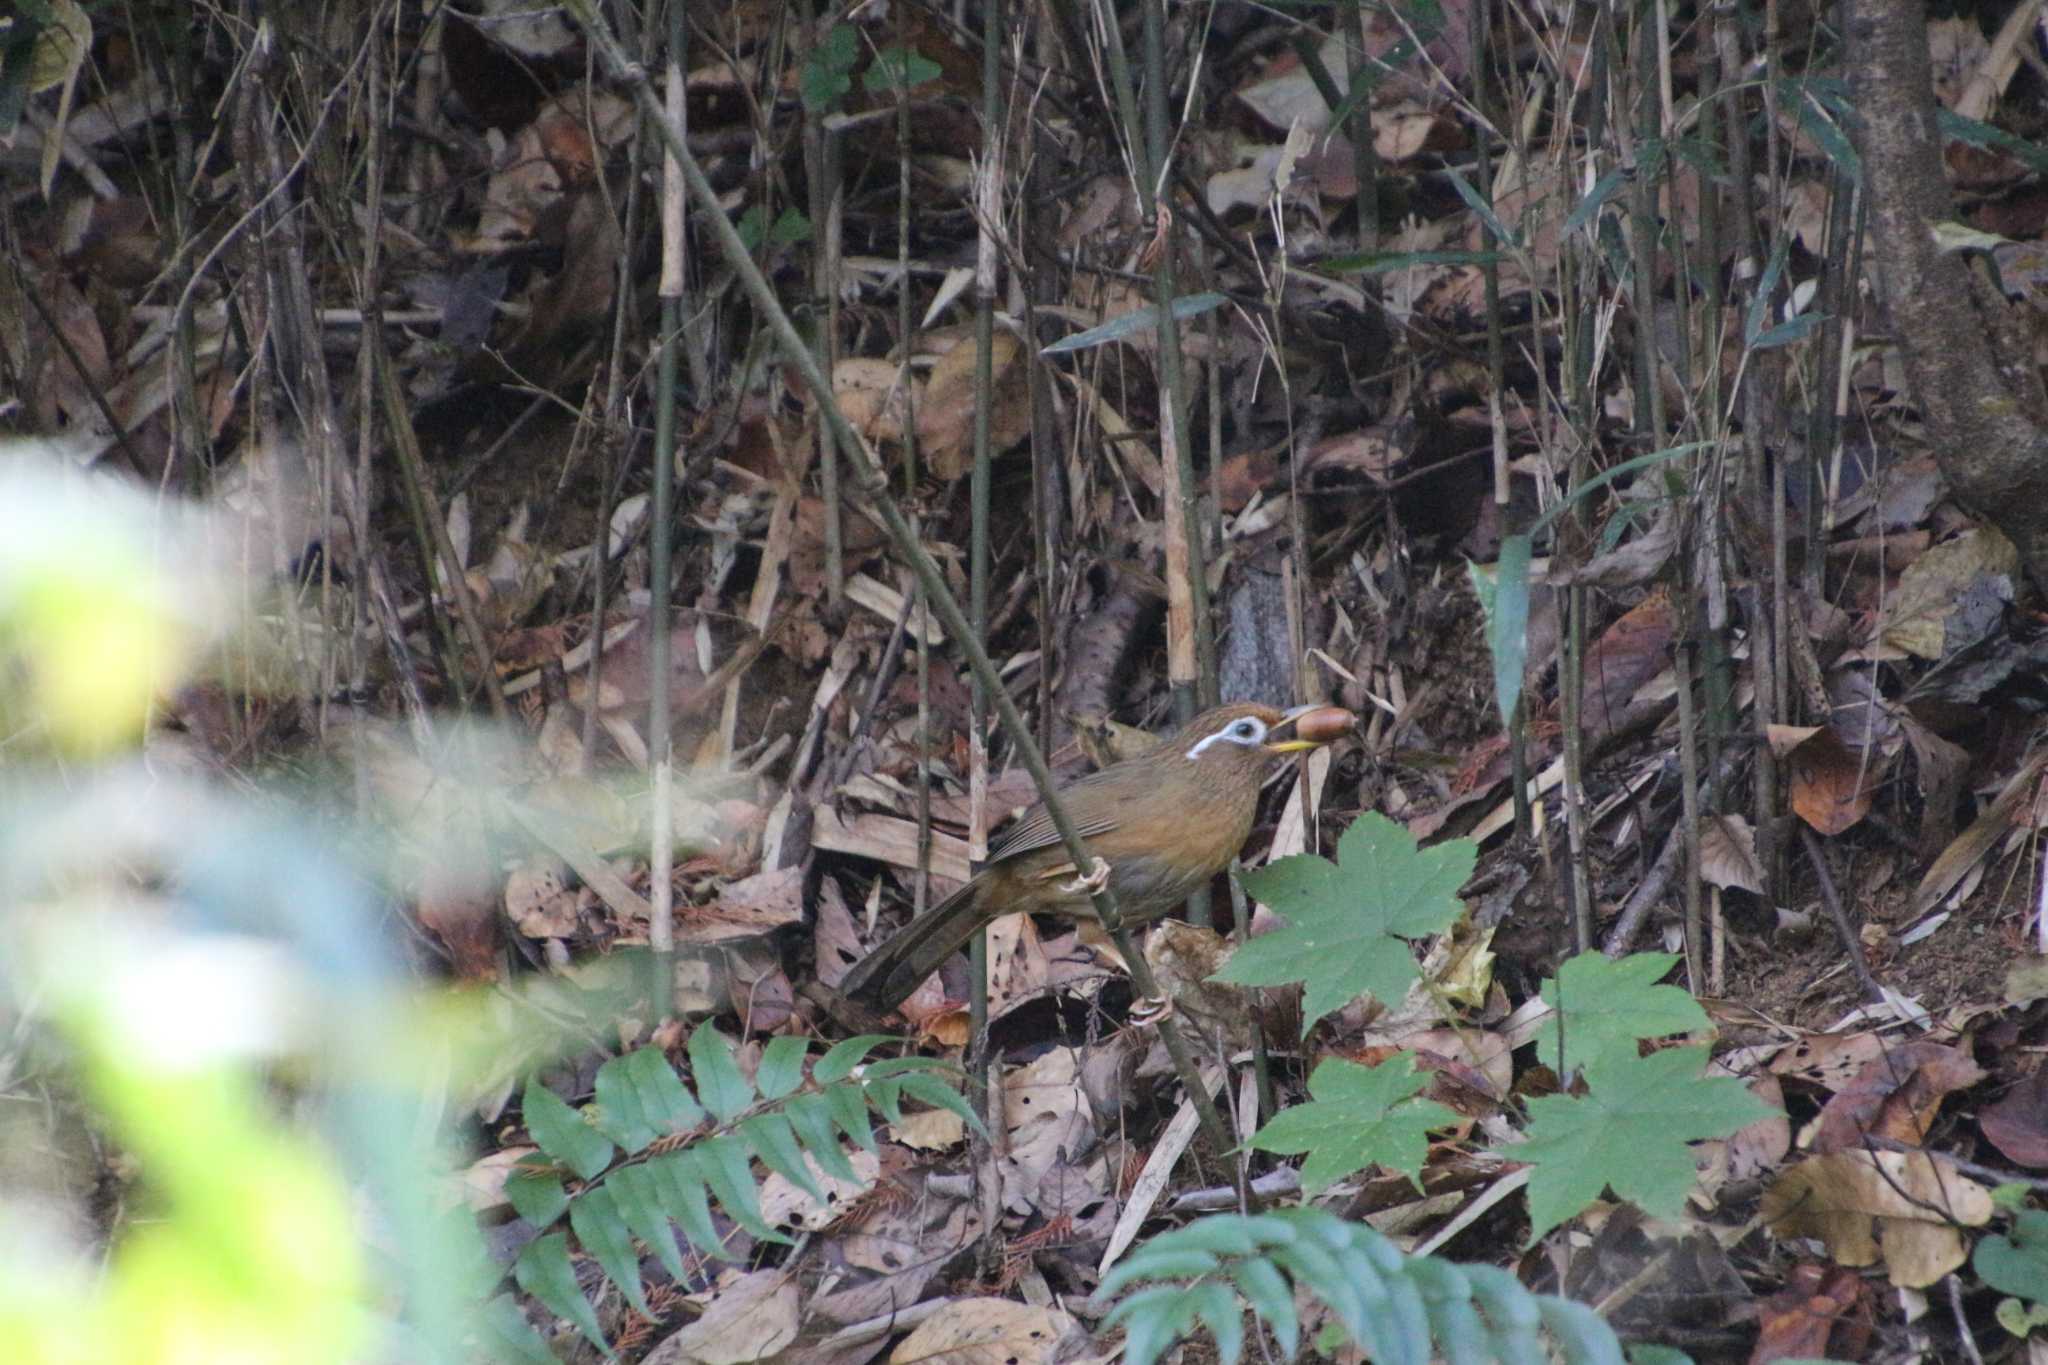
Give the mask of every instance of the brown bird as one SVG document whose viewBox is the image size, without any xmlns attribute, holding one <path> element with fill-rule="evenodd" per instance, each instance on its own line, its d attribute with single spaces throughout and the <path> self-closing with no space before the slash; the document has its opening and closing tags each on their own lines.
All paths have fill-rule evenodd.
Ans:
<svg viewBox="0 0 2048 1365">
<path fill-rule="evenodd" d="M 1256 703 L 1236 703 L 1206 711 L 1154 749 L 1079 779 L 1060 789 L 1064 809 L 1092 854 L 1108 867 L 1108 884 L 1126 921 L 1136 923 L 1160 917 L 1226 867 L 1251 833 L 1263 779 L 1272 759 L 1326 743 L 1352 723 L 1345 711 L 1321 717 L 1308 738 L 1296 726 L 1308 713 L 1332 709 L 1307 705 L 1285 712 Z M 1042 802 L 1031 807 L 992 847 L 989 864 L 960 890 L 898 931 L 853 967 L 839 988 L 845 995 L 880 1013 L 895 1007 L 980 928 L 1003 914 L 1023 911 L 1094 920 L 1090 890 L 1079 877 Z M 1274 733 L 1295 728 L 1296 738 L 1274 739 Z"/>
</svg>

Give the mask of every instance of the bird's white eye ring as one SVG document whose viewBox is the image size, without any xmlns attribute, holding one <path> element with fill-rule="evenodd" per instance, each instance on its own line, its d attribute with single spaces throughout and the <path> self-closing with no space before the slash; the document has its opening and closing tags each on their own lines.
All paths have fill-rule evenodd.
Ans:
<svg viewBox="0 0 2048 1365">
<path fill-rule="evenodd" d="M 1194 759 L 1213 744 L 1224 743 L 1243 745 L 1257 745 L 1264 737 L 1267 731 L 1264 724 L 1257 716 L 1242 717 L 1211 733 L 1196 743 L 1185 755 L 1188 759 Z"/>
</svg>

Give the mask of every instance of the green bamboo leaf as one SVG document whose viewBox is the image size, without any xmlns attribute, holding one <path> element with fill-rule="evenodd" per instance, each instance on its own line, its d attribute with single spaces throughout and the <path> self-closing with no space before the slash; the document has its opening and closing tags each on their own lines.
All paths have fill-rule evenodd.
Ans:
<svg viewBox="0 0 2048 1365">
<path fill-rule="evenodd" d="M 764 1048 L 761 1060 L 756 1070 L 755 1084 L 762 1098 L 768 1100 L 780 1099 L 794 1092 L 803 1083 L 803 1065 L 808 1049 L 807 1041 L 801 1038 L 784 1036 L 771 1039 Z"/>
<path fill-rule="evenodd" d="M 1527 654 L 1527 628 L 1533 543 L 1527 534 L 1510 534 L 1501 540 L 1495 565 L 1489 573 L 1475 563 L 1468 562 L 1468 571 L 1486 617 L 1487 641 L 1493 666 L 1497 711 L 1505 727 L 1512 725 L 1522 686 Z"/>
<path fill-rule="evenodd" d="M 703 1024 L 692 1033 L 687 1045 L 698 1099 L 722 1123 L 732 1123 L 751 1106 L 755 1098 L 754 1088 L 739 1070 L 729 1041 L 709 1024 Z"/>
<path fill-rule="evenodd" d="M 1120 340 L 1138 333 L 1156 329 L 1159 315 L 1155 305 L 1146 305 L 1082 332 L 1071 335 L 1042 348 L 1041 354 L 1048 356 L 1086 349 Z M 1229 300 L 1221 293 L 1206 292 L 1174 298 L 1170 315 L 1178 322 L 1212 311 Z"/>
<path fill-rule="evenodd" d="M 564 1164 L 580 1178 L 587 1181 L 594 1178 L 608 1166 L 614 1153 L 612 1142 L 588 1124 L 582 1113 L 566 1104 L 534 1076 L 528 1080 L 522 1101 L 522 1112 L 527 1128 L 543 1151 Z"/>
<path fill-rule="evenodd" d="M 637 1312 L 650 1320 L 656 1316 L 646 1302 L 638 1261 L 630 1233 L 612 1192 L 611 1181 L 587 1190 L 572 1203 L 569 1212 L 570 1225 L 585 1251 L 592 1255 Z"/>
<path fill-rule="evenodd" d="M 519 1286 L 554 1314 L 570 1322 L 609 1359 L 617 1358 L 605 1338 L 596 1317 L 578 1284 L 569 1254 L 566 1234 L 554 1232 L 530 1242 L 521 1252 L 514 1264 L 514 1277 Z"/>
<path fill-rule="evenodd" d="M 1497 216 L 1492 206 L 1486 202 L 1462 175 L 1454 169 L 1447 168 L 1445 172 L 1459 196 L 1480 218 L 1496 241 L 1512 246 L 1520 246 L 1519 234 L 1510 231 L 1503 221 Z"/>
</svg>

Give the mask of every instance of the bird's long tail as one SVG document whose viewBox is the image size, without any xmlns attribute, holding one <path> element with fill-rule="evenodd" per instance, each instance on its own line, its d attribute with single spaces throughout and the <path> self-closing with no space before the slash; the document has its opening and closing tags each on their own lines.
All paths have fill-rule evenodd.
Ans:
<svg viewBox="0 0 2048 1365">
<path fill-rule="evenodd" d="M 964 947 L 984 920 L 979 908 L 979 884 L 971 881 L 936 906 L 895 932 L 851 969 L 838 988 L 843 994 L 878 1012 L 886 1012 L 902 1002 L 953 953 Z"/>
</svg>

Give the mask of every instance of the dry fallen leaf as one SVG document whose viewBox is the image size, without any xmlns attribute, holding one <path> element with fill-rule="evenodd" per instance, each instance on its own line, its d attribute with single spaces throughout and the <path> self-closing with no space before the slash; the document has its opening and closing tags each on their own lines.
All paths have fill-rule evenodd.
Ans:
<svg viewBox="0 0 2048 1365">
<path fill-rule="evenodd" d="M 1064 1311 L 993 1297 L 962 1300 L 924 1321 L 889 1357 L 892 1365 L 1024 1365 L 1053 1361 L 1055 1349 L 1070 1335 L 1081 1332 L 1078 1323 Z"/>
</svg>

